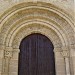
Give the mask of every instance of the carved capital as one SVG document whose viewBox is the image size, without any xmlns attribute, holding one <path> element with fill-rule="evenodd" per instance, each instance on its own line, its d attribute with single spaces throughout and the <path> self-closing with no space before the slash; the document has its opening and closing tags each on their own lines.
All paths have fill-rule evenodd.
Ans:
<svg viewBox="0 0 75 75">
<path fill-rule="evenodd" d="M 20 51 L 20 49 L 19 48 L 15 48 L 14 47 L 13 52 L 15 52 L 19 53 Z"/>
<path fill-rule="evenodd" d="M 5 51 L 4 54 L 5 57 L 12 57 L 12 51 Z"/>
<path fill-rule="evenodd" d="M 74 44 L 70 46 L 70 48 L 75 50 L 75 44 Z"/>
<path fill-rule="evenodd" d="M 69 57 L 70 56 L 69 51 L 69 47 L 67 46 L 66 46 L 62 47 L 63 52 L 62 50 L 61 54 L 64 56 L 62 57 Z"/>
<path fill-rule="evenodd" d="M 57 48 L 56 46 L 54 49 L 54 53 L 59 52 L 61 52 L 62 51 L 60 47 Z"/>
<path fill-rule="evenodd" d="M 67 46 L 63 46 L 62 49 L 64 51 L 68 51 L 69 49 L 69 47 Z"/>
<path fill-rule="evenodd" d="M 69 57 L 69 51 L 67 50 L 65 50 L 62 52 L 60 53 L 64 56 L 62 57 Z"/>
<path fill-rule="evenodd" d="M 6 47 L 4 52 L 4 56 L 7 57 L 12 57 L 12 47 Z"/>
</svg>

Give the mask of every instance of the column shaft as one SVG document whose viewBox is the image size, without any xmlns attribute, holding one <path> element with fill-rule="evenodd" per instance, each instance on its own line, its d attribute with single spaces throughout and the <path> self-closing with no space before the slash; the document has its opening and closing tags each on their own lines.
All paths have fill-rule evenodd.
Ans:
<svg viewBox="0 0 75 75">
<path fill-rule="evenodd" d="M 55 48 L 54 52 L 55 56 L 55 63 L 56 71 L 56 75 L 66 75 L 65 66 L 65 62 L 64 58 L 61 53 L 61 48 L 57 49 L 59 48 Z"/>
<path fill-rule="evenodd" d="M 70 75 L 70 69 L 69 62 L 69 58 L 67 57 L 65 57 L 66 69 L 66 75 Z"/>
</svg>

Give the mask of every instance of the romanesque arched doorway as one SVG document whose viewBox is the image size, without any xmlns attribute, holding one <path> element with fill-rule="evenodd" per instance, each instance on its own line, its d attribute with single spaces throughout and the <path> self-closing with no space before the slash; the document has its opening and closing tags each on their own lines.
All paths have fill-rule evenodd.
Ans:
<svg viewBox="0 0 75 75">
<path fill-rule="evenodd" d="M 20 47 L 19 62 L 18 75 L 56 75 L 55 72 L 55 62 L 53 50 L 54 48 L 52 42 L 45 36 L 41 34 L 39 34 L 35 33 L 37 34 L 32 34 L 28 36 L 21 41 Z"/>
</svg>

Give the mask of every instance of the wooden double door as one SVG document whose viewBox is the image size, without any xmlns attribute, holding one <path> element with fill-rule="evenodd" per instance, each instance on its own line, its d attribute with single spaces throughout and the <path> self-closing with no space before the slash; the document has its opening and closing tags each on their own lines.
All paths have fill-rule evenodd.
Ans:
<svg viewBox="0 0 75 75">
<path fill-rule="evenodd" d="M 54 48 L 52 42 L 45 36 L 41 34 L 32 34 L 28 36 L 21 41 L 20 47 L 19 62 L 17 63 L 19 63 L 18 67 L 19 65 L 18 70 L 18 75 L 56 75 L 55 72 L 55 61 L 54 57 L 53 48 Z"/>
</svg>

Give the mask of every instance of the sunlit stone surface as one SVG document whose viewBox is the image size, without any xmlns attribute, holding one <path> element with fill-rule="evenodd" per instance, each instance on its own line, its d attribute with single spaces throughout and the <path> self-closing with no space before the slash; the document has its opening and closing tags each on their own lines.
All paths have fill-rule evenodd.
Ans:
<svg viewBox="0 0 75 75">
<path fill-rule="evenodd" d="M 20 50 L 19 51 L 19 46 L 21 42 L 22 39 L 29 35 L 33 33 L 39 33 L 43 34 L 51 40 L 54 46 L 55 63 L 56 75 L 75 75 L 75 33 L 74 16 L 75 16 L 74 13 L 75 13 L 74 8 L 74 0 L 0 0 L 0 75 L 18 75 L 18 58 Z"/>
</svg>

